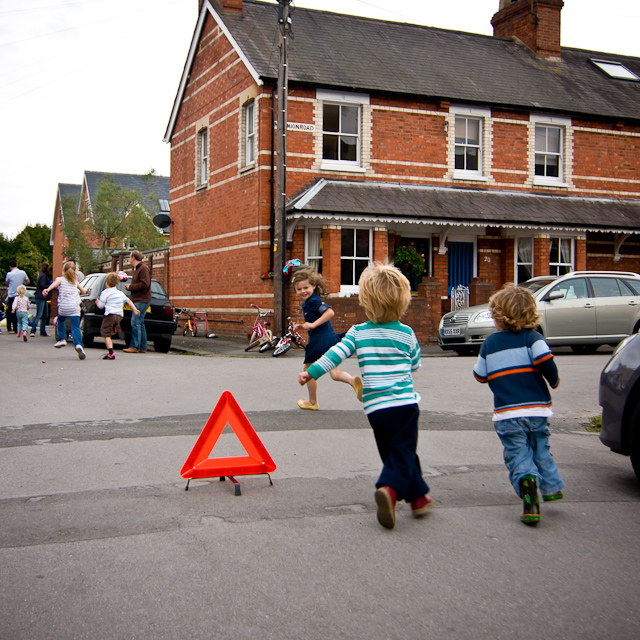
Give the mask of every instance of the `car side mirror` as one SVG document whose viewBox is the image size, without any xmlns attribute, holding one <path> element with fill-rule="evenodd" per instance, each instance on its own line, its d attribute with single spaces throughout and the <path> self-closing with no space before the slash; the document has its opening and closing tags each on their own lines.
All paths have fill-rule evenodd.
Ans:
<svg viewBox="0 0 640 640">
<path fill-rule="evenodd" d="M 565 293 L 559 290 L 555 291 L 551 292 L 545 296 L 544 300 L 547 301 L 551 301 L 565 298 Z"/>
</svg>

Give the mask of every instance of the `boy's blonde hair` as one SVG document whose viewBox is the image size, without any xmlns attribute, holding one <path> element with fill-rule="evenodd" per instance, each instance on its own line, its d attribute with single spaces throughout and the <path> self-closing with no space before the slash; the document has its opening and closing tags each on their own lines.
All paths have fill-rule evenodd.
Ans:
<svg viewBox="0 0 640 640">
<path fill-rule="evenodd" d="M 19 285 L 16 290 L 18 295 L 21 296 L 25 296 L 27 291 L 25 286 L 23 285 Z"/>
<path fill-rule="evenodd" d="M 76 266 L 73 261 L 69 261 L 64 264 L 63 271 L 63 275 L 67 281 L 71 284 L 76 284 L 77 282 Z"/>
<path fill-rule="evenodd" d="M 376 324 L 398 321 L 406 311 L 411 301 L 411 293 L 409 281 L 398 268 L 387 262 L 375 262 L 368 266 L 362 274 L 359 280 L 359 304 L 364 308 L 367 318 Z"/>
<path fill-rule="evenodd" d="M 116 272 L 110 272 L 106 277 L 105 281 L 107 286 L 111 288 L 116 287 L 119 282 L 120 282 L 120 278 Z"/>
<path fill-rule="evenodd" d="M 523 329 L 534 329 L 538 326 L 539 318 L 535 299 L 528 290 L 512 283 L 507 283 L 497 292 L 492 295 L 489 301 L 489 307 L 495 323 L 499 329 L 519 332 Z"/>
<path fill-rule="evenodd" d="M 296 283 L 307 280 L 314 289 L 317 294 L 321 297 L 325 297 L 328 295 L 329 291 L 328 283 L 321 274 L 317 273 L 312 267 L 303 267 L 294 273 L 291 281 L 294 291 Z"/>
</svg>

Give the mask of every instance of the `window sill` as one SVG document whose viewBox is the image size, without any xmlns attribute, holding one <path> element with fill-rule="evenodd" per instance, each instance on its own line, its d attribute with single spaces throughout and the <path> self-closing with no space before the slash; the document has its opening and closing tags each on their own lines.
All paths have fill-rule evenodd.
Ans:
<svg viewBox="0 0 640 640">
<path fill-rule="evenodd" d="M 561 188 L 569 188 L 570 186 L 569 184 L 558 180 L 551 180 L 538 177 L 534 177 L 533 184 L 535 186 L 543 186 Z"/>
<path fill-rule="evenodd" d="M 197 185 L 195 188 L 195 191 L 200 191 L 204 190 L 208 188 L 208 183 L 204 183 L 204 184 Z"/>
<path fill-rule="evenodd" d="M 458 172 L 454 172 L 453 179 L 456 180 L 460 180 L 482 182 L 488 182 L 488 177 L 480 174 L 466 173 Z"/>
<path fill-rule="evenodd" d="M 240 174 L 248 172 L 255 169 L 256 168 L 256 164 L 254 161 L 253 163 L 243 166 L 238 170 Z"/>
<path fill-rule="evenodd" d="M 322 171 L 352 172 L 355 173 L 365 173 L 366 169 L 361 166 L 343 163 L 332 163 L 322 162 L 320 169 Z"/>
</svg>

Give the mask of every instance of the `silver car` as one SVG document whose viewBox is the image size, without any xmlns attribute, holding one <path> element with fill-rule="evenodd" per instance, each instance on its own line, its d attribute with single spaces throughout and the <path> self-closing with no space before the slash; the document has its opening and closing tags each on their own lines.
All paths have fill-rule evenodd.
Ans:
<svg viewBox="0 0 640 640">
<path fill-rule="evenodd" d="M 538 328 L 550 346 L 569 346 L 577 353 L 592 353 L 602 344 L 614 346 L 626 337 L 640 330 L 640 275 L 630 272 L 596 271 L 577 271 L 560 277 L 546 276 L 537 277 L 520 284 L 532 292 L 536 301 L 541 322 Z M 487 335 L 495 331 L 488 304 L 484 304 L 445 314 L 440 321 L 438 333 L 439 344 L 443 350 L 452 350 L 461 355 L 476 355 Z"/>
</svg>

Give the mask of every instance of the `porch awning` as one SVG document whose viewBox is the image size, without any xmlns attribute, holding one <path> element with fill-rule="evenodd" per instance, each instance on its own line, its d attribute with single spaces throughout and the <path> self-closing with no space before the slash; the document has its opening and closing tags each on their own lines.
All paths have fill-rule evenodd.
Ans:
<svg viewBox="0 0 640 640">
<path fill-rule="evenodd" d="M 287 206 L 287 219 L 291 221 L 314 219 L 327 223 L 363 222 L 391 224 L 398 223 L 475 227 L 495 226 L 508 228 L 582 232 L 590 231 L 623 234 L 640 234 L 640 199 L 600 198 L 537 194 L 509 191 L 466 188 L 445 188 L 395 183 L 351 181 L 321 179 L 292 199 Z"/>
</svg>

